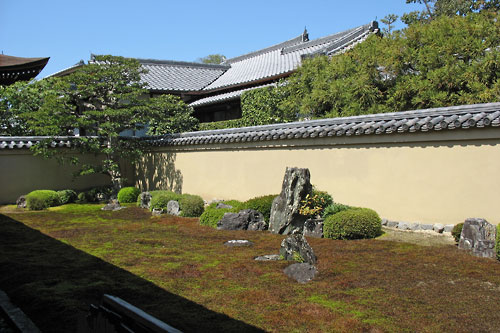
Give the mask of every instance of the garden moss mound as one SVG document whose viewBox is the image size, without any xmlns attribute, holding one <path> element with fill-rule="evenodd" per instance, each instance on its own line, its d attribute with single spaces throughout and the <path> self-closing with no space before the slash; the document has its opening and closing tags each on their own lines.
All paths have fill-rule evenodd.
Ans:
<svg viewBox="0 0 500 333">
<path fill-rule="evenodd" d="M 26 195 L 27 208 L 31 210 L 42 210 L 50 207 L 59 205 L 59 197 L 56 191 L 48 190 L 35 190 Z"/>
<path fill-rule="evenodd" d="M 122 203 L 132 203 L 137 201 L 138 197 L 141 192 L 139 188 L 133 187 L 125 187 L 119 190 L 117 197 L 119 202 Z"/>
<path fill-rule="evenodd" d="M 382 234 L 382 230 L 381 219 L 375 211 L 367 208 L 358 208 L 354 209 L 350 209 L 339 212 L 326 218 L 324 222 L 324 234 L 325 238 L 349 240 L 352 239 L 361 239 L 374 238 Z"/>
</svg>

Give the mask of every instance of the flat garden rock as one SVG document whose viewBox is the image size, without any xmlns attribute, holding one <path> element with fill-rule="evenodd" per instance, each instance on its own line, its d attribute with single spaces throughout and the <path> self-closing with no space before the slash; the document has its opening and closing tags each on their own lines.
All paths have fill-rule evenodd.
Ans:
<svg viewBox="0 0 500 333">
<path fill-rule="evenodd" d="M 101 210 L 108 211 L 117 211 L 126 208 L 126 207 L 121 206 L 117 200 L 110 200 L 112 201 L 105 206 L 101 208 Z"/>
<path fill-rule="evenodd" d="M 159 209 L 155 208 L 152 211 L 152 215 L 155 216 L 159 216 L 163 214 L 164 213 L 163 209 Z"/>
<path fill-rule="evenodd" d="M 274 199 L 271 209 L 269 226 L 270 232 L 281 234 L 291 234 L 297 230 L 302 232 L 304 224 L 307 218 L 306 216 L 299 214 L 301 203 L 307 195 L 312 193 L 312 186 L 310 182 L 310 171 L 306 168 L 291 168 L 287 167 L 283 181 L 280 195 Z"/>
<path fill-rule="evenodd" d="M 460 249 L 469 250 L 473 255 L 478 257 L 495 258 L 496 256 L 495 249 L 496 231 L 496 227 L 485 220 L 480 218 L 469 218 L 465 220 L 458 246 Z"/>
<path fill-rule="evenodd" d="M 266 255 L 255 257 L 254 259 L 258 261 L 276 261 L 280 260 L 280 255 L 276 254 L 269 254 L 271 255 Z"/>
<path fill-rule="evenodd" d="M 285 260 L 293 260 L 306 262 L 312 264 L 316 264 L 316 256 L 312 248 L 302 234 L 295 234 L 286 238 L 281 242 L 280 255 Z"/>
<path fill-rule="evenodd" d="M 289 277 L 295 280 L 300 283 L 306 283 L 313 279 L 317 275 L 318 271 L 316 267 L 308 263 L 296 263 L 291 265 L 284 269 L 284 273 Z"/>
<path fill-rule="evenodd" d="M 223 217 L 217 224 L 217 229 L 222 230 L 263 230 L 267 229 L 267 224 L 265 223 L 264 216 L 259 212 L 255 210 L 250 209 L 246 209 L 236 213 L 225 213 Z"/>
<path fill-rule="evenodd" d="M 248 240 L 230 240 L 226 242 L 225 241 L 224 245 L 230 247 L 241 247 L 252 246 L 253 244 L 254 243 Z"/>
<path fill-rule="evenodd" d="M 220 202 L 216 205 L 216 209 L 232 209 L 233 207 L 233 206 L 226 204 L 222 202 Z"/>
</svg>

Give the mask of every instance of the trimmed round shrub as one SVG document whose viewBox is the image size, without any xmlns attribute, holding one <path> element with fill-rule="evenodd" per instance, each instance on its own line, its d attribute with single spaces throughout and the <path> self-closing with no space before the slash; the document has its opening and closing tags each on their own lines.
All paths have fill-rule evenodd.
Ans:
<svg viewBox="0 0 500 333">
<path fill-rule="evenodd" d="M 181 195 L 174 192 L 168 191 L 153 191 L 151 192 L 150 192 L 152 196 L 151 201 L 151 205 L 150 210 L 157 209 L 167 209 L 168 202 L 172 200 L 176 201 L 180 201 Z"/>
<path fill-rule="evenodd" d="M 133 187 L 125 187 L 121 189 L 120 188 L 119 194 L 118 192 L 117 198 L 120 203 L 132 203 L 137 201 L 138 197 L 141 192 L 139 188 Z"/>
<path fill-rule="evenodd" d="M 75 191 L 71 190 L 63 190 L 55 192 L 58 194 L 59 203 L 62 205 L 75 202 L 76 198 L 77 200 L 77 195 Z"/>
<path fill-rule="evenodd" d="M 324 209 L 322 216 L 323 219 L 327 218 L 327 217 L 346 210 L 354 208 L 353 207 L 339 203 L 333 203 L 329 205 Z"/>
<path fill-rule="evenodd" d="M 381 234 L 381 220 L 378 214 L 373 210 L 366 208 L 360 208 L 356 209 L 350 209 L 342 211 L 328 217 L 324 221 L 324 237 L 334 239 L 343 239 L 345 240 L 356 239 L 375 238 Z"/>
<path fill-rule="evenodd" d="M 76 202 L 80 204 L 83 204 L 88 202 L 86 193 L 84 192 L 82 192 L 77 195 L 77 197 Z"/>
<path fill-rule="evenodd" d="M 27 208 L 31 210 L 41 210 L 50 207 L 59 205 L 59 197 L 56 191 L 48 190 L 35 190 L 26 195 Z"/>
<path fill-rule="evenodd" d="M 181 212 L 181 216 L 186 217 L 200 217 L 204 211 L 204 200 L 200 196 L 188 194 L 183 194 L 179 200 L 179 204 Z"/>
<path fill-rule="evenodd" d="M 277 195 L 268 195 L 264 196 L 257 197 L 250 199 L 243 203 L 243 207 L 240 209 L 252 209 L 257 211 L 263 214 L 266 221 L 269 221 L 272 204 Z"/>
<path fill-rule="evenodd" d="M 464 223 L 459 223 L 454 226 L 451 233 L 457 243 L 459 242 L 461 233 L 464 225 Z"/>
</svg>

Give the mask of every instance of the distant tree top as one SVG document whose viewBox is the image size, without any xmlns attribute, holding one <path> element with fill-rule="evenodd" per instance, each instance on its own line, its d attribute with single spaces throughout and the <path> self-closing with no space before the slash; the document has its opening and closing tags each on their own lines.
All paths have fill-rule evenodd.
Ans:
<svg viewBox="0 0 500 333">
<path fill-rule="evenodd" d="M 226 58 L 224 55 L 220 54 L 210 54 L 210 55 L 198 59 L 199 62 L 207 64 L 219 64 L 223 63 L 226 59 Z"/>
</svg>

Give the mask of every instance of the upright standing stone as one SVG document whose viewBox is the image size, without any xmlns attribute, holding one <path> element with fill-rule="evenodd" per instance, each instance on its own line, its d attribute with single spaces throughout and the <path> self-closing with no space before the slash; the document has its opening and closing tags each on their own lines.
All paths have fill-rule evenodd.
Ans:
<svg viewBox="0 0 500 333">
<path fill-rule="evenodd" d="M 496 227 L 485 220 L 480 218 L 469 218 L 466 219 L 462 230 L 458 247 L 461 249 L 469 250 L 474 255 L 479 257 L 494 258 L 496 257 L 495 249 Z"/>
<path fill-rule="evenodd" d="M 142 192 L 139 196 L 139 200 L 140 204 L 138 205 L 142 208 L 150 209 L 148 208 L 150 208 L 152 196 L 151 195 L 149 192 Z"/>
<path fill-rule="evenodd" d="M 310 171 L 306 168 L 287 168 L 285 174 L 280 195 L 274 199 L 271 210 L 269 228 L 271 232 L 282 234 L 292 234 L 295 230 L 302 232 L 303 227 L 307 217 L 298 213 L 301 205 L 301 201 L 305 199 L 306 195 L 312 193 L 312 186 L 310 182 Z"/>
</svg>

